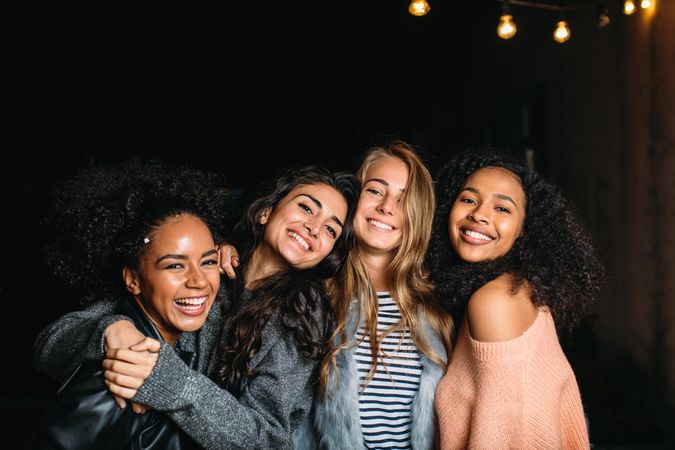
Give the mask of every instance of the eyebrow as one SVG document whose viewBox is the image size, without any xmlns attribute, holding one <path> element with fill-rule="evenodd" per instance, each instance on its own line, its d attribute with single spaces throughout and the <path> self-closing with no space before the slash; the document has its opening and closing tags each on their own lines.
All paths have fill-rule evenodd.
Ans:
<svg viewBox="0 0 675 450">
<path fill-rule="evenodd" d="M 515 201 L 510 197 L 504 194 L 498 194 L 500 193 L 496 194 L 495 193 L 495 197 L 507 201 L 511 203 L 516 207 L 518 207 Z M 472 187 L 466 186 L 462 191 L 466 190 L 476 194 L 480 194 L 478 190 Z"/>
<path fill-rule="evenodd" d="M 301 193 L 297 196 L 303 196 L 308 198 L 313 202 L 315 203 L 318 208 L 323 209 L 323 204 L 316 198 L 308 194 L 302 193 Z M 333 221 L 341 227 L 344 228 L 343 224 L 337 216 L 334 215 L 330 217 Z"/>
<path fill-rule="evenodd" d="M 189 258 L 185 255 L 181 254 L 167 254 L 162 256 L 157 259 L 156 264 L 166 259 L 171 259 L 186 260 Z M 200 258 L 201 259 L 212 255 L 217 254 L 217 250 L 213 249 L 203 253 Z"/>
<path fill-rule="evenodd" d="M 365 181 L 367 182 L 363 183 L 366 184 L 372 181 L 377 182 L 384 185 L 384 186 L 388 187 L 390 186 L 389 182 L 383 179 L 379 178 L 373 178 Z M 399 188 L 400 192 L 404 192 L 404 188 Z"/>
</svg>

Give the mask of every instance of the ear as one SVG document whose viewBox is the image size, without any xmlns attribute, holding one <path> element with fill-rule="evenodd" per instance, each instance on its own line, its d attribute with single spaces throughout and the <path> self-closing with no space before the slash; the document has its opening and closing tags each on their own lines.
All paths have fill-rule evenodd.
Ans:
<svg viewBox="0 0 675 450">
<path fill-rule="evenodd" d="M 262 225 L 266 224 L 269 219 L 269 217 L 271 213 L 271 207 L 267 207 L 261 211 L 259 215 L 258 222 Z"/>
<path fill-rule="evenodd" d="M 135 296 L 140 295 L 141 292 L 139 275 L 138 275 L 137 271 L 125 266 L 122 272 L 124 282 L 127 289 L 131 294 Z"/>
</svg>

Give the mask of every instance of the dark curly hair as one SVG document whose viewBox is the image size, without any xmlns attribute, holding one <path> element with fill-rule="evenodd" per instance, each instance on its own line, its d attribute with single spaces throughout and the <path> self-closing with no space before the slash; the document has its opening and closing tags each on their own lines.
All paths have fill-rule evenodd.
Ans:
<svg viewBox="0 0 675 450">
<path fill-rule="evenodd" d="M 306 357 L 321 361 L 330 348 L 330 338 L 334 325 L 334 312 L 323 281 L 341 274 L 348 253 L 354 244 L 352 224 L 360 191 L 360 183 L 354 175 L 343 173 L 332 173 L 326 167 L 313 165 L 287 171 L 279 177 L 273 187 L 251 204 L 235 228 L 233 242 L 241 256 L 240 268 L 245 268 L 254 249 L 263 241 L 263 227 L 259 221 L 260 213 L 268 208 L 273 208 L 295 188 L 302 185 L 323 184 L 331 187 L 343 195 L 347 203 L 347 214 L 342 232 L 330 254 L 314 267 L 303 270 L 288 269 L 272 275 L 259 282 L 248 294 L 244 293 L 243 274 L 238 274 L 234 288 L 234 311 L 226 313 L 229 317 L 225 327 L 226 333 L 223 337 L 217 351 L 216 378 L 221 385 L 237 396 L 241 393 L 248 379 L 255 375 L 249 364 L 253 356 L 260 350 L 262 343 L 262 331 L 266 323 L 275 313 L 279 313 L 282 325 L 294 338 L 300 350 Z M 251 301 L 242 301 L 243 295 L 250 295 Z"/>
<path fill-rule="evenodd" d="M 589 313 L 604 281 L 604 269 L 596 253 L 591 236 L 575 207 L 567 201 L 556 187 L 528 168 L 524 161 L 512 153 L 488 149 L 462 151 L 450 159 L 438 172 L 436 186 L 437 207 L 427 260 L 438 297 L 460 321 L 468 300 L 477 289 L 505 272 L 511 274 L 515 280 L 511 290 L 515 291 L 526 281 L 531 288 L 531 299 L 536 306 L 548 306 L 559 328 L 569 332 Z M 494 260 L 477 263 L 468 263 L 460 259 L 452 248 L 448 233 L 449 212 L 467 178 L 476 171 L 485 167 L 498 167 L 508 170 L 518 177 L 526 198 L 525 224 L 522 235 L 507 254 Z"/>
<path fill-rule="evenodd" d="M 116 300 L 128 294 L 122 281 L 121 269 L 126 266 L 137 270 L 144 250 L 144 238 L 149 236 L 168 218 L 181 213 L 189 213 L 201 219 L 209 228 L 216 242 L 221 242 L 238 210 L 238 200 L 224 185 L 222 177 L 214 173 L 154 159 L 145 161 L 138 158 L 132 158 L 124 161 L 89 165 L 77 169 L 59 183 L 51 194 L 49 210 L 39 225 L 48 236 L 48 242 L 44 248 L 45 261 L 57 278 L 81 292 L 81 303 L 85 304 L 104 299 Z"/>
</svg>

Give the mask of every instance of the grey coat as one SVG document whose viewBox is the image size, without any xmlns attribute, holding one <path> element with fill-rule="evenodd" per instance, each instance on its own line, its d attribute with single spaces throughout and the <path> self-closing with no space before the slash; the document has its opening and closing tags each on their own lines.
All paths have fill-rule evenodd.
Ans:
<svg viewBox="0 0 675 450">
<path fill-rule="evenodd" d="M 139 390 L 134 400 L 166 413 L 190 436 L 207 449 L 283 449 L 291 447 L 291 435 L 309 412 L 315 390 L 318 362 L 301 355 L 292 337 L 282 327 L 278 316 L 272 316 L 263 330 L 264 337 L 261 349 L 252 359 L 251 363 L 257 374 L 244 389 L 242 395 L 237 398 L 204 375 L 222 323 L 219 305 L 214 305 L 197 339 L 200 351 L 199 372 L 189 369 L 168 344 L 163 343 L 156 366 Z M 103 355 L 103 332 L 109 324 L 124 317 L 110 315 L 114 306 L 112 302 L 101 302 L 81 311 L 65 315 L 42 331 L 35 344 L 35 367 L 54 376 L 65 373 L 84 359 L 101 359 Z"/>
<path fill-rule="evenodd" d="M 337 373 L 331 374 L 327 396 L 316 396 L 311 415 L 294 436 L 294 448 L 300 450 L 311 449 L 344 450 L 354 450 L 364 448 L 359 412 L 358 392 L 359 388 L 359 377 L 354 359 L 355 346 L 351 346 L 337 355 Z M 425 450 L 434 448 L 435 438 L 435 426 L 434 397 L 436 387 L 445 370 L 420 352 L 422 367 L 422 371 L 419 390 L 413 402 L 411 438 L 413 450 Z M 420 309 L 421 332 L 435 351 L 447 362 L 447 353 L 441 339 L 433 330 Z M 351 307 L 347 327 L 349 335 L 353 340 L 359 325 L 356 300 Z"/>
</svg>

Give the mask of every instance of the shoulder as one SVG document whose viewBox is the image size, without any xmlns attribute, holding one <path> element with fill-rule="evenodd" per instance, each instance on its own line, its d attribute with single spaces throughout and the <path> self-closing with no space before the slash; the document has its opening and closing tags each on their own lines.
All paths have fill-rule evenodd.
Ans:
<svg viewBox="0 0 675 450">
<path fill-rule="evenodd" d="M 523 285 L 515 294 L 511 290 L 513 280 L 511 276 L 504 274 L 482 286 L 470 298 L 467 309 L 467 316 L 470 333 L 473 339 L 484 342 L 499 342 L 514 339 L 523 334 L 532 324 L 536 319 L 538 312 L 536 306 L 531 302 L 528 285 Z"/>
</svg>

